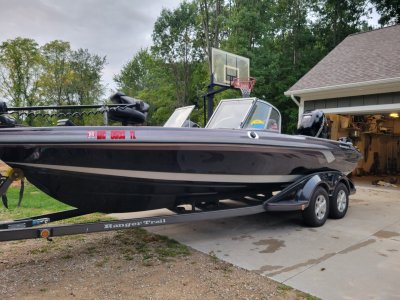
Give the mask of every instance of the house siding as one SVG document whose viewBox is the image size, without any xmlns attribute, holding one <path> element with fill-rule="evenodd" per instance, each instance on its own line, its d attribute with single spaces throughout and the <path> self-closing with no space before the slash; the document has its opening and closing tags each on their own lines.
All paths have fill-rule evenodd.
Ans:
<svg viewBox="0 0 400 300">
<path fill-rule="evenodd" d="M 389 93 L 368 95 L 328 99 L 322 99 L 316 100 L 304 101 L 304 111 L 309 111 L 317 109 L 334 108 L 352 107 L 361 106 L 375 105 L 392 104 L 396 104 L 400 103 L 400 92 Z"/>
</svg>

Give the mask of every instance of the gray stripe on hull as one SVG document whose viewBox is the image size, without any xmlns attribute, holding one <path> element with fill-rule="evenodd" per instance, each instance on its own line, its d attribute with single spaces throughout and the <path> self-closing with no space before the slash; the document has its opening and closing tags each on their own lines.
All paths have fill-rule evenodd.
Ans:
<svg viewBox="0 0 400 300">
<path fill-rule="evenodd" d="M 140 171 L 117 169 L 93 168 L 89 167 L 68 166 L 60 165 L 38 164 L 30 163 L 8 162 L 9 164 L 23 166 L 53 170 L 71 172 L 120 177 L 124 177 L 146 179 L 156 180 L 175 181 L 211 182 L 226 183 L 275 183 L 292 182 L 301 176 L 298 175 L 243 175 L 221 174 L 205 174 L 187 173 L 165 172 Z"/>
</svg>

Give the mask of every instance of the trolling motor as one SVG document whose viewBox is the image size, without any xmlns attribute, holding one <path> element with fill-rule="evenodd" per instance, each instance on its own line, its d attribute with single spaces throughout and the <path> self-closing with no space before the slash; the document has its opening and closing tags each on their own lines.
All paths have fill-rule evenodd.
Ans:
<svg viewBox="0 0 400 300">
<path fill-rule="evenodd" d="M 16 123 L 15 119 L 9 115 L 6 113 L 8 113 L 8 109 L 6 103 L 0 101 L 0 127 L 15 127 Z"/>
<path fill-rule="evenodd" d="M 115 104 L 127 105 L 124 107 L 119 107 L 115 109 L 108 111 L 108 118 L 115 121 L 122 122 L 123 125 L 134 125 L 143 124 L 146 120 L 149 108 L 148 104 L 141 100 L 135 99 L 128 96 L 121 92 L 117 92 L 110 97 L 110 100 Z"/>
<path fill-rule="evenodd" d="M 297 129 L 297 134 L 315 137 L 324 138 L 328 138 L 328 124 L 327 119 L 325 115 L 322 111 L 318 110 L 314 110 L 314 111 L 303 113 Z"/>
</svg>

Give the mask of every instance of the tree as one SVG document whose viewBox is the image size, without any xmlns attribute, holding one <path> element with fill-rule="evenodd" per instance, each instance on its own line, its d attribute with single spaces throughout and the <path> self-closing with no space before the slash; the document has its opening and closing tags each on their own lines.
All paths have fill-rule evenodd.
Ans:
<svg viewBox="0 0 400 300">
<path fill-rule="evenodd" d="M 195 62 L 203 60 L 203 54 L 199 46 L 198 33 L 200 30 L 197 20 L 197 15 L 198 11 L 195 3 L 182 2 L 178 8 L 172 11 L 163 8 L 160 16 L 155 23 L 153 33 L 153 41 L 154 45 L 151 49 L 153 54 L 164 62 L 175 87 L 176 103 L 180 106 L 190 103 L 193 95 L 191 76 L 193 72 L 193 66 Z"/>
<path fill-rule="evenodd" d="M 139 92 L 147 88 L 152 76 L 152 71 L 154 59 L 147 49 L 141 49 L 128 63 L 124 65 L 120 73 L 114 76 L 114 80 L 117 84 L 119 90 L 121 90 L 126 94 L 133 97 L 137 96 Z"/>
<path fill-rule="evenodd" d="M 58 105 L 63 105 L 67 103 L 67 94 L 73 80 L 73 75 L 71 67 L 71 50 L 69 42 L 65 42 L 56 40 L 46 44 L 40 49 L 43 57 L 43 71 L 40 77 L 40 90 L 41 98 L 43 98 L 46 103 Z"/>
<path fill-rule="evenodd" d="M 39 76 L 41 69 L 41 57 L 38 45 L 34 40 L 20 37 L 13 40 L 7 40 L 0 45 L 0 94 L 7 99 L 12 106 L 32 106 L 38 103 L 37 93 Z"/>
<path fill-rule="evenodd" d="M 199 33 L 200 40 L 204 42 L 201 43 L 203 50 L 204 54 L 208 57 L 208 61 L 209 73 L 211 74 L 211 47 L 219 48 L 221 40 L 223 40 L 226 36 L 226 28 L 224 24 L 227 19 L 226 16 L 226 8 L 223 0 L 198 0 L 194 3 L 198 6 L 201 26 L 203 31 Z"/>
<path fill-rule="evenodd" d="M 103 88 L 101 84 L 101 73 L 106 62 L 106 57 L 101 57 L 97 55 L 89 53 L 87 49 L 78 49 L 77 51 L 73 51 L 71 55 L 70 66 L 72 74 L 72 79 L 67 88 L 67 104 L 77 104 L 81 105 L 88 104 L 92 104 L 97 102 L 103 93 Z"/>
<path fill-rule="evenodd" d="M 375 7 L 377 11 L 377 12 L 381 14 L 379 21 L 378 20 L 379 24 L 383 26 L 388 25 L 400 24 L 400 2 L 397 0 L 371 0 L 371 2 Z"/>
<path fill-rule="evenodd" d="M 362 17 L 367 15 L 367 0 L 323 0 L 315 8 L 317 13 L 318 19 L 315 23 L 315 29 L 319 38 L 319 42 L 322 47 L 322 51 L 330 51 L 335 47 L 346 37 L 350 34 L 360 31 L 361 28 L 366 22 L 362 20 Z"/>
<path fill-rule="evenodd" d="M 154 47 L 149 51 L 140 50 L 115 78 L 116 82 L 128 93 L 150 102 L 153 106 L 150 121 L 161 125 L 175 107 L 196 102 L 199 96 L 204 93 L 211 74 L 211 48 L 215 47 L 250 58 L 251 65 L 250 75 L 256 77 L 257 81 L 253 95 L 267 100 L 279 108 L 282 113 L 286 132 L 294 131 L 297 121 L 297 106 L 282 94 L 349 34 L 365 29 L 365 23 L 361 18 L 368 13 L 366 6 L 367 0 L 248 0 L 193 0 L 189 2 L 184 2 L 174 10 L 164 9 L 154 25 L 153 36 Z M 229 90 L 216 96 L 217 101 L 223 97 L 238 97 L 238 91 Z M 201 114 L 197 114 L 197 121 L 201 120 Z M 203 108 L 200 101 L 198 113 Z"/>
<path fill-rule="evenodd" d="M 141 49 L 128 63 L 124 65 L 120 73 L 114 76 L 114 80 L 117 84 L 118 89 L 128 95 L 145 101 L 150 104 L 150 110 L 147 122 L 148 124 L 161 125 L 166 121 L 174 109 L 176 104 L 176 100 L 174 96 L 174 87 L 173 82 L 166 71 L 166 65 L 162 60 L 158 59 L 146 49 Z"/>
</svg>

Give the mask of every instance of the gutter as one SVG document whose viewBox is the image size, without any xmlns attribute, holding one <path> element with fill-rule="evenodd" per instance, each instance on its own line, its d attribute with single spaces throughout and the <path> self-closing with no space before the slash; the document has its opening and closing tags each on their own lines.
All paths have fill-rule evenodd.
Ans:
<svg viewBox="0 0 400 300">
<path fill-rule="evenodd" d="M 296 98 L 294 94 L 291 94 L 290 96 L 294 103 L 299 107 L 300 107 L 300 104 Z M 285 94 L 286 96 L 286 93 Z"/>
<path fill-rule="evenodd" d="M 366 87 L 370 86 L 383 84 L 400 83 L 400 77 L 393 77 L 395 78 L 390 78 L 375 80 L 360 82 L 344 84 L 334 85 L 308 89 L 298 90 L 288 91 L 284 92 L 284 96 L 291 96 L 293 101 L 293 95 L 297 95 L 304 94 L 321 92 L 328 91 L 343 89 L 355 88 L 360 87 Z"/>
</svg>

